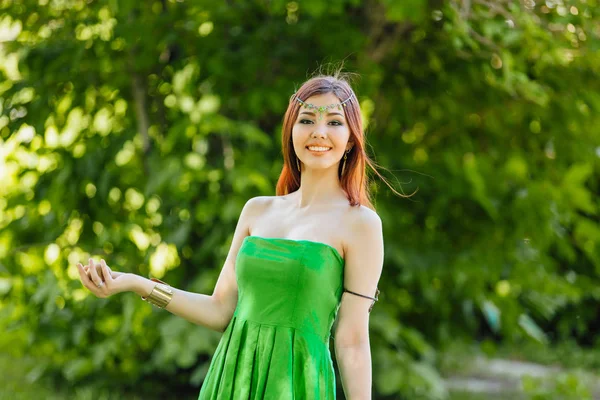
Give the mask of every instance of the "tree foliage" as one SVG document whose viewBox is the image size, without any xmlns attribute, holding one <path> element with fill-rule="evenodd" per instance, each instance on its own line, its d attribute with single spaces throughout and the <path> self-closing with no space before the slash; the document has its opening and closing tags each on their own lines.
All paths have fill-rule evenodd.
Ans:
<svg viewBox="0 0 600 400">
<path fill-rule="evenodd" d="M 166 0 L 143 3 L 131 1 L 90 2 L 79 0 L 24 2 L 4 0 L 0 3 L 0 270 L 1 344 L 16 353 L 30 352 L 43 360 L 30 375 L 54 374 L 73 383 L 103 378 L 124 387 L 158 376 L 196 392 L 220 335 L 156 311 L 130 294 L 107 300 L 94 299 L 79 283 L 75 263 L 102 255 L 114 269 L 155 276 L 185 290 L 211 293 L 224 260 L 241 207 L 250 196 L 272 195 L 281 166 L 280 122 L 292 92 L 321 64 L 345 60 L 345 69 L 361 74 L 354 83 L 368 127 L 367 139 L 377 162 L 392 172 L 405 192 L 419 191 L 409 201 L 395 196 L 380 182 L 373 180 L 378 210 L 383 220 L 386 247 L 381 299 L 371 316 L 375 390 L 379 396 L 438 399 L 447 396 L 436 369 L 436 349 L 458 337 L 512 341 L 529 340 L 550 343 L 574 337 L 583 346 L 593 345 L 600 303 L 600 178 L 600 26 L 597 0 L 497 1 L 480 0 L 444 1 L 343 0 L 190 2 Z"/>
</svg>

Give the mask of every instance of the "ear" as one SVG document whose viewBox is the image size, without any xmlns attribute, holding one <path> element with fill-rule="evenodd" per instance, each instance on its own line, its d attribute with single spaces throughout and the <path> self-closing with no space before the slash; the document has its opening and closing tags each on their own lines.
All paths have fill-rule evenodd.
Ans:
<svg viewBox="0 0 600 400">
<path fill-rule="evenodd" d="M 354 147 L 354 143 L 353 141 L 349 141 L 347 144 L 345 151 L 346 149 L 346 151 L 350 150 Z"/>
</svg>

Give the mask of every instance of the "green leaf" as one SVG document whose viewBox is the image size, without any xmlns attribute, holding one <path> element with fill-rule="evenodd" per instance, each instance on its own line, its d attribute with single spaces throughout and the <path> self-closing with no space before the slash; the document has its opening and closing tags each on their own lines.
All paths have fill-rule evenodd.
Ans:
<svg viewBox="0 0 600 400">
<path fill-rule="evenodd" d="M 541 343 L 547 343 L 548 341 L 546 335 L 532 319 L 526 314 L 520 314 L 518 323 L 520 327 L 532 338 L 536 340 Z"/>
<path fill-rule="evenodd" d="M 489 300 L 485 300 L 481 307 L 482 311 L 487 322 L 491 329 L 495 332 L 499 332 L 501 324 L 501 311 L 493 302 Z"/>
</svg>

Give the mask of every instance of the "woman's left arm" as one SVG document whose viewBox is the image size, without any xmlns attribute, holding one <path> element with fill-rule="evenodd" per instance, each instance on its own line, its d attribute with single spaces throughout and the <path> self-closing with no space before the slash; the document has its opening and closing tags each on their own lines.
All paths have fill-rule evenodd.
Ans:
<svg viewBox="0 0 600 400">
<path fill-rule="evenodd" d="M 370 400 L 372 389 L 372 374 L 371 355 L 369 337 L 369 309 L 374 301 L 346 292 L 342 296 L 341 303 L 334 329 L 334 342 L 336 358 L 346 399 L 351 400 Z M 383 240 L 381 220 L 375 212 L 362 206 L 351 226 L 353 234 L 346 244 L 345 257 L 344 288 L 350 291 L 371 297 L 375 296 L 383 265 Z"/>
</svg>

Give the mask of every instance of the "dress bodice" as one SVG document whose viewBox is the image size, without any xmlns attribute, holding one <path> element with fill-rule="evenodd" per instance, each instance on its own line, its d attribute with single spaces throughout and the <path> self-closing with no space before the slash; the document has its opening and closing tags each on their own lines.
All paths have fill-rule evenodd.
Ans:
<svg viewBox="0 0 600 400">
<path fill-rule="evenodd" d="M 271 324 L 290 327 L 306 333 L 314 334 L 326 341 L 337 313 L 343 289 L 343 259 L 336 249 L 324 243 L 305 240 L 300 240 L 247 236 L 244 240 L 236 261 L 236 274 L 238 282 L 238 305 L 234 315 L 242 318 L 265 324 Z"/>
</svg>

